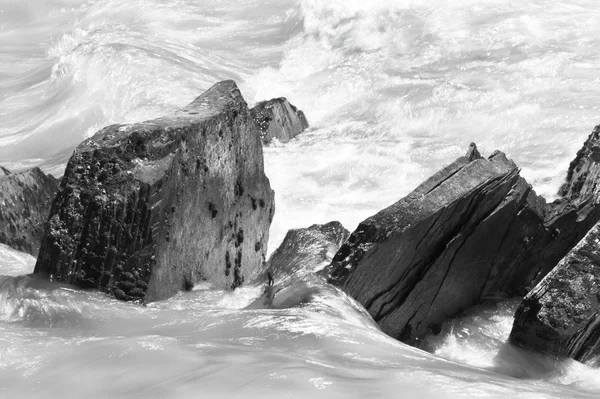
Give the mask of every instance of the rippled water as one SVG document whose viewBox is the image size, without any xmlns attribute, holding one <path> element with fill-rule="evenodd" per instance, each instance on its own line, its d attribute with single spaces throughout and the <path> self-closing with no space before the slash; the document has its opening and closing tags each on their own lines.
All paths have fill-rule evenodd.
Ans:
<svg viewBox="0 0 600 399">
<path fill-rule="evenodd" d="M 164 115 L 190 102 L 219 79 L 234 78 L 249 103 L 282 95 L 306 112 L 312 129 L 289 144 L 273 144 L 265 149 L 266 171 L 276 192 L 277 209 L 269 249 L 273 250 L 289 228 L 338 219 L 350 230 L 361 220 L 403 196 L 433 172 L 463 153 L 473 140 L 486 155 L 499 148 L 516 161 L 537 191 L 551 198 L 564 177 L 569 162 L 599 119 L 600 3 L 590 0 L 555 1 L 529 0 L 382 0 L 369 2 L 354 0 L 211 0 L 0 0 L 0 164 L 14 168 L 40 164 L 59 176 L 70 153 L 80 141 L 108 123 L 139 121 Z M 116 302 L 100 294 L 61 287 L 26 288 L 28 281 L 9 279 L 0 288 L 0 395 L 7 397 L 276 397 L 283 396 L 308 397 L 596 397 L 600 392 L 600 371 L 582 364 L 529 356 L 504 345 L 517 301 L 484 306 L 447 325 L 442 336 L 431 338 L 432 355 L 406 346 L 386 337 L 352 300 L 326 286 L 310 305 L 284 310 L 240 310 L 260 294 L 261 287 L 247 287 L 230 294 L 205 287 L 144 308 Z M 33 259 L 1 247 L 0 274 L 17 275 L 31 271 Z"/>
</svg>

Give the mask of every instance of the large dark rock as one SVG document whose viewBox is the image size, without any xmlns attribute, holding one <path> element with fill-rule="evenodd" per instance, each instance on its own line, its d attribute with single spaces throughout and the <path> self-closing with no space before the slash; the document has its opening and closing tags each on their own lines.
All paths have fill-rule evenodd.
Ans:
<svg viewBox="0 0 600 399">
<path fill-rule="evenodd" d="M 4 167 L 0 167 L 0 242 L 18 250 L 34 255 L 38 253 L 44 229 L 44 224 L 48 218 L 52 201 L 58 188 L 58 180 L 52 176 L 44 174 L 38 167 L 18 173 L 12 173 Z"/>
<path fill-rule="evenodd" d="M 191 288 L 196 281 L 207 280 L 222 288 L 236 288 L 249 278 L 255 278 L 264 262 L 269 228 L 274 212 L 274 194 L 264 173 L 262 149 L 256 125 L 234 81 L 224 81 L 215 85 L 187 106 L 173 115 L 141 123 L 106 127 L 78 147 L 68 163 L 60 189 L 55 199 L 35 270 L 36 274 L 47 275 L 50 279 L 83 287 L 100 289 L 120 299 L 152 301 L 168 297 L 180 290 Z"/>
<path fill-rule="evenodd" d="M 309 125 L 304 113 L 291 104 L 283 97 L 261 102 L 251 109 L 251 113 L 256 122 L 259 127 L 261 139 L 264 144 L 268 144 L 273 138 L 277 138 L 280 142 L 285 143 L 304 131 Z"/>
<path fill-rule="evenodd" d="M 329 264 L 337 251 L 350 234 L 339 222 L 333 221 L 322 225 L 316 224 L 307 228 L 293 229 L 287 233 L 282 243 L 270 257 L 268 263 L 268 269 L 277 283 L 293 279 L 302 279 L 319 271 Z M 263 275 L 263 280 L 267 280 Z"/>
<path fill-rule="evenodd" d="M 536 286 L 526 295 L 516 312 L 514 324 L 509 339 L 511 343 L 547 354 L 570 357 L 580 361 L 587 361 L 600 355 L 600 224 L 596 224 L 571 252 Z M 596 207 L 598 200 L 598 179 L 600 175 L 600 126 L 597 126 L 571 164 L 568 172 L 567 181 L 561 188 L 559 194 L 571 199 L 583 200 L 589 209 Z"/>
<path fill-rule="evenodd" d="M 326 270 L 330 276 L 329 281 L 341 287 L 363 305 L 386 333 L 414 346 L 425 335 L 438 331 L 442 322 L 486 298 L 522 295 L 548 273 L 600 218 L 600 209 L 592 196 L 567 197 L 548 205 L 519 174 L 516 165 L 499 152 L 492 154 L 489 159 L 482 159 L 473 144 L 467 155 L 437 173 L 402 200 L 362 222 L 336 255 L 332 263 Z M 584 180 L 583 185 L 593 184 Z"/>
<path fill-rule="evenodd" d="M 518 308 L 509 341 L 513 344 L 541 352 L 557 356 L 567 356 L 583 362 L 597 357 L 600 353 L 600 224 L 597 224 L 579 244 L 531 291 L 527 294 Z"/>
</svg>

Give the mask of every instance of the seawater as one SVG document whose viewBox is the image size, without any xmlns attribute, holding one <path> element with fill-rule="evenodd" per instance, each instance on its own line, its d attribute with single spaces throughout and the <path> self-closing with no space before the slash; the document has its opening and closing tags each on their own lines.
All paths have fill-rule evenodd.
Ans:
<svg viewBox="0 0 600 399">
<path fill-rule="evenodd" d="M 274 143 L 265 148 L 265 170 L 276 193 L 276 212 L 269 245 L 272 252 L 289 229 L 339 219 L 350 231 L 366 217 L 399 199 L 438 169 L 464 153 L 472 140 L 486 156 L 498 148 L 515 160 L 537 192 L 551 199 L 563 180 L 568 164 L 599 119 L 600 3 L 592 1 L 454 0 L 359 1 L 355 0 L 223 0 L 0 0 L 0 164 L 15 169 L 38 165 L 59 176 L 74 146 L 106 125 L 156 118 L 184 106 L 218 80 L 235 79 L 248 103 L 283 95 L 306 113 L 312 128 L 288 144 Z M 17 280 L 7 280 L 0 292 L 0 396 L 5 397 L 397 397 L 513 397 L 550 398 L 597 397 L 600 393 L 600 371 L 587 365 L 526 354 L 505 345 L 518 299 L 486 304 L 447 324 L 440 336 L 428 338 L 431 353 L 408 347 L 382 334 L 364 310 L 341 292 L 327 286 L 308 306 L 282 310 L 242 310 L 260 294 L 261 287 L 250 286 L 228 293 L 200 285 L 194 291 L 143 307 L 113 301 L 102 294 L 59 287 L 23 288 Z M 31 272 L 35 259 L 2 247 L 0 251 L 0 274 L 15 276 Z"/>
</svg>

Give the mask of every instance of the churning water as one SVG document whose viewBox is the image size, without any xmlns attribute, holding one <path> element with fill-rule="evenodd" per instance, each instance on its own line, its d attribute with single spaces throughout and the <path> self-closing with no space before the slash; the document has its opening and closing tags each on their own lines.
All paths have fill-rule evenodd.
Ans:
<svg viewBox="0 0 600 399">
<path fill-rule="evenodd" d="M 265 149 L 266 171 L 276 192 L 277 209 L 269 249 L 274 250 L 288 229 L 338 219 L 351 231 L 358 222 L 400 198 L 438 169 L 462 154 L 473 140 L 486 155 L 499 148 L 516 161 L 538 192 L 550 198 L 560 185 L 570 160 L 599 119 L 600 3 L 594 0 L 299 0 L 0 0 L 0 164 L 16 169 L 37 164 L 59 176 L 74 146 L 105 125 L 156 118 L 185 105 L 218 80 L 235 79 L 248 103 L 283 95 L 305 112 L 312 128 L 286 145 L 275 143 Z M 144 307 L 114 301 L 101 294 L 51 286 L 30 287 L 22 277 L 0 280 L 0 397 L 312 397 L 428 397 L 513 397 L 552 398 L 597 397 L 600 393 L 600 371 L 583 364 L 528 355 L 505 345 L 517 300 L 481 306 L 445 326 L 440 336 L 429 339 L 431 354 L 404 345 L 382 334 L 364 311 L 344 294 L 326 286 L 311 304 L 286 310 L 242 310 L 260 294 L 261 287 L 246 287 L 231 293 L 200 286 L 195 291 Z M 31 271 L 34 259 L 0 247 L 0 274 L 17 276 Z"/>
</svg>

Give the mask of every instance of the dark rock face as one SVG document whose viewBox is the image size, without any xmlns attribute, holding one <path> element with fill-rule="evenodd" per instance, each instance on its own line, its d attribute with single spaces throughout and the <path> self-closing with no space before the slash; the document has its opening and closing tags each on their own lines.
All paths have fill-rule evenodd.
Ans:
<svg viewBox="0 0 600 399">
<path fill-rule="evenodd" d="M 598 244 L 600 240 L 600 224 L 597 224 L 579 244 L 531 291 L 527 294 L 518 308 L 510 338 L 511 343 L 530 349 L 557 356 L 566 356 L 584 362 L 596 357 L 600 354 L 600 249 Z"/>
<path fill-rule="evenodd" d="M 516 165 L 499 151 L 482 160 L 473 144 L 468 153 L 430 178 L 406 197 L 363 222 L 340 249 L 327 269 L 330 282 L 339 286 L 363 305 L 386 334 L 416 346 L 424 335 L 439 331 L 440 323 L 489 297 L 522 295 L 548 273 L 600 218 L 600 210 L 590 196 L 566 197 L 553 204 L 546 204 L 519 175 Z M 583 187 L 594 183 L 583 179 Z"/>
<path fill-rule="evenodd" d="M 287 142 L 301 133 L 309 126 L 306 118 L 303 112 L 292 105 L 284 98 L 277 98 L 258 103 L 251 111 L 252 116 L 259 127 L 261 139 L 264 144 L 268 144 L 274 137 L 283 143 Z"/>
<path fill-rule="evenodd" d="M 272 254 L 268 262 L 268 269 L 278 284 L 285 279 L 299 279 L 318 271 L 329 264 L 337 251 L 350 234 L 339 222 L 335 221 L 322 225 L 315 224 L 307 228 L 289 230 L 279 248 Z"/>
<path fill-rule="evenodd" d="M 34 255 L 39 251 L 44 229 L 44 224 L 48 218 L 52 201 L 58 188 L 58 180 L 52 176 L 44 174 L 38 167 L 18 173 L 13 173 L 0 166 L 0 242 L 18 250 Z"/>
<path fill-rule="evenodd" d="M 552 355 L 569 357 L 581 361 L 588 361 L 600 354 L 600 246 L 600 224 L 596 224 L 571 252 L 536 286 L 525 297 L 517 310 L 509 341 L 523 347 Z M 582 202 L 590 214 L 595 214 L 598 200 L 598 179 L 600 175 L 600 126 L 597 126 L 589 137 L 570 166 L 566 182 L 561 188 L 559 194 L 575 202 Z"/>
<path fill-rule="evenodd" d="M 597 186 L 600 181 L 600 125 L 595 127 L 593 131 L 577 154 L 575 159 L 570 163 L 566 181 L 561 188 L 558 193 L 561 197 L 569 199 L 590 197 L 598 194 L 598 188 Z"/>
<path fill-rule="evenodd" d="M 35 270 L 36 274 L 47 275 L 50 279 L 83 287 L 99 289 L 123 300 L 153 301 L 171 296 L 180 290 L 190 289 L 196 281 L 208 280 L 223 288 L 238 288 L 246 279 L 255 277 L 264 262 L 269 228 L 274 212 L 274 194 L 264 173 L 262 149 L 256 126 L 234 81 L 224 81 L 215 85 L 187 106 L 173 115 L 137 124 L 108 126 L 81 144 L 70 159 L 59 191 L 54 202 Z"/>
</svg>

